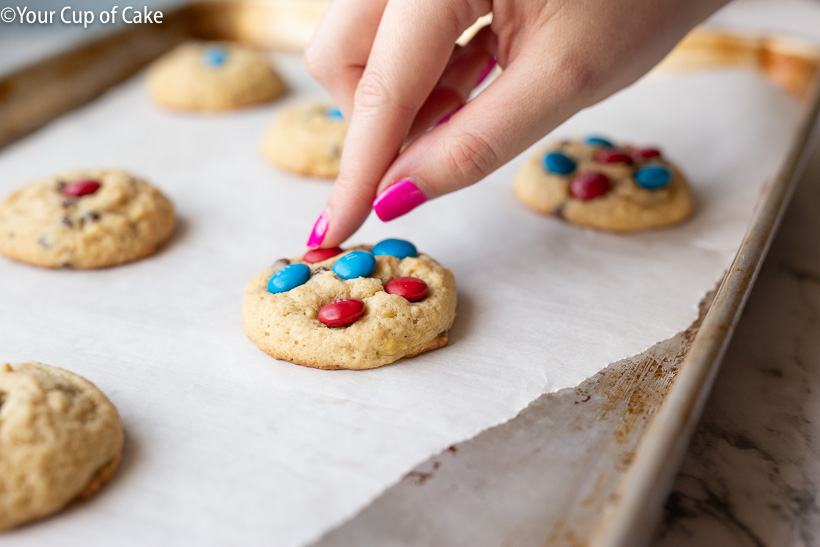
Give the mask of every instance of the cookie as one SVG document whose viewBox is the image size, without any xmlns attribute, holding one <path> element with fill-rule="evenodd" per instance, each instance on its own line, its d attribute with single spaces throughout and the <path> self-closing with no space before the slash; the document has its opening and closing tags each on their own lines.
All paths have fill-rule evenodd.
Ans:
<svg viewBox="0 0 820 547">
<path fill-rule="evenodd" d="M 170 108 L 193 111 L 214 111 L 235 109 L 268 101 L 281 96 L 285 91 L 285 84 L 274 70 L 266 53 L 243 46 L 226 43 L 190 42 L 180 46 L 160 59 L 148 71 L 148 85 L 150 94 L 159 103 Z"/>
<path fill-rule="evenodd" d="M 338 109 L 327 103 L 310 103 L 291 107 L 281 112 L 262 140 L 262 151 L 266 158 L 274 164 L 284 169 L 301 174 L 318 177 L 331 178 L 338 176 L 342 149 L 348 126 Z"/>
<path fill-rule="evenodd" d="M 260 349 L 276 358 L 311 367 L 325 369 L 368 369 L 378 367 L 446 345 L 456 310 L 456 286 L 453 274 L 429 256 L 418 253 L 412 243 L 391 239 L 373 246 L 359 246 L 349 249 L 313 250 L 298 258 L 281 259 L 255 276 L 247 285 L 244 300 L 243 321 L 246 334 Z"/>
<path fill-rule="evenodd" d="M 83 378 L 65 370 L 35 362 L 0 365 L 0 531 L 58 512 L 74 499 L 90 496 L 113 475 L 121 458 L 124 436 L 117 410 L 98 388 Z"/>
<path fill-rule="evenodd" d="M 0 205 L 0 252 L 10 258 L 38 266 L 53 268 L 59 267 L 85 269 L 111 266 L 139 259 L 150 255 L 171 236 L 176 221 L 172 204 L 162 193 L 147 182 L 120 170 L 88 170 L 67 173 L 38 180 L 30 183 L 8 196 Z"/>
<path fill-rule="evenodd" d="M 537 211 L 558 216 L 574 224 L 615 232 L 629 232 L 666 227 L 682 222 L 691 216 L 693 210 L 692 199 L 687 181 L 679 169 L 654 148 L 638 148 L 628 145 L 616 145 L 603 137 L 589 137 L 582 141 L 561 141 L 526 162 L 517 176 L 512 190 L 521 202 Z"/>
</svg>

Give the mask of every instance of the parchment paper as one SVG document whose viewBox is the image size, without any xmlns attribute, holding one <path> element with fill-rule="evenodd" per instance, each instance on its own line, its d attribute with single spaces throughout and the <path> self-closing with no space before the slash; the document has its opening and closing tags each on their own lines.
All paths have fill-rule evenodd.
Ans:
<svg viewBox="0 0 820 547">
<path fill-rule="evenodd" d="M 97 383 L 120 409 L 128 438 L 121 472 L 97 496 L 56 517 L 3 536 L 3 545 L 293 545 L 305 543 L 352 515 L 421 460 L 514 415 L 540 394 L 575 385 L 613 361 L 639 352 L 685 328 L 694 319 L 696 302 L 720 279 L 736 251 L 762 184 L 776 169 L 799 117 L 800 104 L 749 71 L 729 71 L 670 76 L 655 75 L 574 118 L 551 138 L 598 133 L 620 140 L 659 145 L 688 173 L 696 195 L 697 216 L 680 228 L 627 236 L 586 231 L 528 211 L 513 198 L 509 186 L 523 155 L 475 187 L 427 204 L 404 218 L 385 225 L 373 217 L 350 242 L 374 242 L 386 237 L 406 237 L 454 271 L 459 285 L 459 313 L 448 347 L 369 372 L 323 372 L 272 360 L 246 339 L 240 323 L 245 282 L 271 260 L 299 253 L 330 188 L 329 182 L 288 175 L 264 163 L 258 141 L 277 110 L 295 100 L 322 96 L 295 58 L 277 58 L 295 93 L 275 105 L 220 115 L 181 115 L 160 110 L 147 99 L 141 75 L 91 105 L 63 118 L 0 154 L 0 193 L 5 194 L 32 178 L 83 166 L 121 166 L 148 177 L 172 197 L 181 218 L 177 235 L 159 255 L 135 264 L 94 272 L 46 271 L 0 259 L 0 360 L 38 360 L 75 371 Z"/>
</svg>

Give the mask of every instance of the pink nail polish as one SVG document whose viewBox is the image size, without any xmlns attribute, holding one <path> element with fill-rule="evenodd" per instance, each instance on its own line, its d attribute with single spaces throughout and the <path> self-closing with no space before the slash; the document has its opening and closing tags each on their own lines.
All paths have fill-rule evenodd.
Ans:
<svg viewBox="0 0 820 547">
<path fill-rule="evenodd" d="M 466 105 L 462 104 L 458 106 L 448 114 L 441 118 L 436 124 L 436 126 L 443 124 L 450 120 L 450 118 L 462 108 Z"/>
<path fill-rule="evenodd" d="M 307 242 L 307 247 L 312 248 L 318 248 L 321 244 L 327 232 L 329 225 L 329 215 L 327 211 L 323 211 L 319 216 L 313 227 L 312 231 Z"/>
<path fill-rule="evenodd" d="M 490 61 L 480 74 L 476 82 L 475 87 L 479 86 L 490 74 L 497 64 L 497 59 L 493 57 Z"/>
<path fill-rule="evenodd" d="M 405 214 L 428 200 L 427 196 L 410 180 L 405 179 L 393 184 L 379 194 L 373 203 L 373 209 L 378 217 L 383 221 L 387 222 Z"/>
</svg>

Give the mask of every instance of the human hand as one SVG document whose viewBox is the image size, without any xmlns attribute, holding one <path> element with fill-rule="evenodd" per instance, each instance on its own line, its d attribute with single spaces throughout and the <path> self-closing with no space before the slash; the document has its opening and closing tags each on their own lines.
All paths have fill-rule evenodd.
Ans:
<svg viewBox="0 0 820 547">
<path fill-rule="evenodd" d="M 350 122 L 338 176 L 326 207 L 315 224 L 307 245 L 311 247 L 335 247 L 352 235 L 364 221 L 372 207 L 382 221 L 391 221 L 430 199 L 472 185 L 514 157 L 578 111 L 601 100 L 638 79 L 662 59 L 689 30 L 728 0 L 333 0 L 304 58 L 309 71 L 328 90 Z M 492 10 L 492 25 L 483 29 L 464 47 L 455 46 L 456 39 L 478 19 Z M 464 104 L 477 83 L 497 61 L 505 71 L 472 101 Z"/>
</svg>

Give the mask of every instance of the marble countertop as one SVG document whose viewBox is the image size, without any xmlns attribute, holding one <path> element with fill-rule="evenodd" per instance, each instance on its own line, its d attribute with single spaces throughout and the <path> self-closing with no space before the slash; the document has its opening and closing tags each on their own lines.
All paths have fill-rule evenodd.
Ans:
<svg viewBox="0 0 820 547">
<path fill-rule="evenodd" d="M 698 545 L 743 546 L 808 546 L 820 544 L 820 139 L 814 139 L 813 151 L 735 333 L 706 408 L 666 504 L 664 517 L 652 544 L 663 547 Z"/>
</svg>

